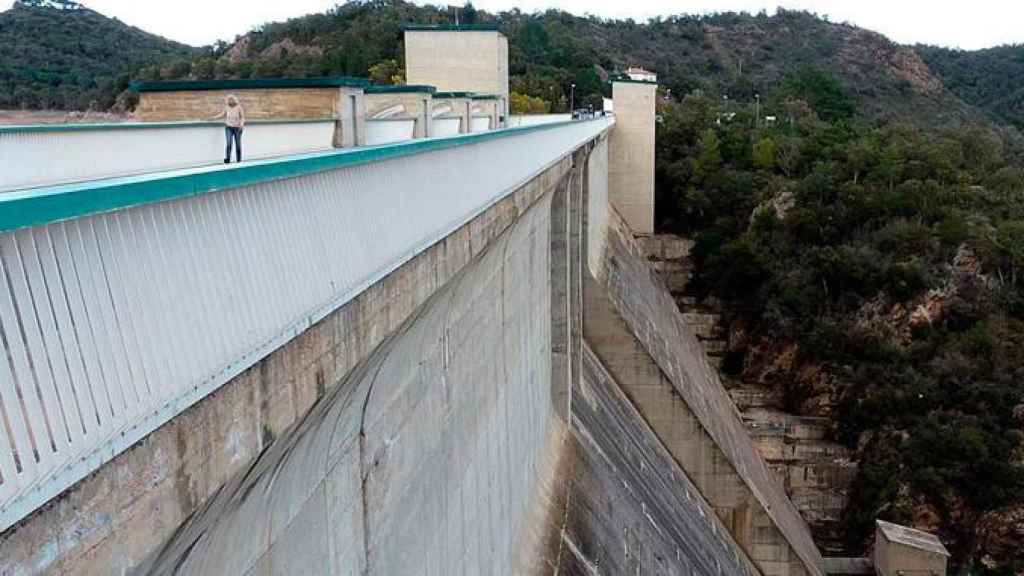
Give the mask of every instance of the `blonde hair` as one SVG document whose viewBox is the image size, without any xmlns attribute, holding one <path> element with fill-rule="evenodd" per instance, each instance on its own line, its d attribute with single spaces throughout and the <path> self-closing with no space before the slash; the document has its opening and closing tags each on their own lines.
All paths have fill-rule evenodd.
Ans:
<svg viewBox="0 0 1024 576">
<path fill-rule="evenodd" d="M 239 100 L 238 99 L 235 95 L 231 94 L 228 94 L 225 99 L 226 103 L 230 104 L 231 103 L 240 104 Z"/>
</svg>

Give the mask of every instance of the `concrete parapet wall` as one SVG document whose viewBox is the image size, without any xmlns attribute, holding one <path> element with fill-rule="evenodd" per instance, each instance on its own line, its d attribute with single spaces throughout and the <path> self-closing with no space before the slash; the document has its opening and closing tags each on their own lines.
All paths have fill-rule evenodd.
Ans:
<svg viewBox="0 0 1024 576">
<path fill-rule="evenodd" d="M 249 466 L 255 457 L 305 415 L 315 402 L 402 323 L 411 312 L 464 267 L 569 171 L 572 160 L 563 159 L 444 239 L 430 247 L 292 341 L 283 346 L 81 482 L 19 524 L 0 535 L 0 574 L 109 574 L 131 569 L 167 539 L 186 518 L 202 507 L 224 482 Z"/>
<path fill-rule="evenodd" d="M 508 127 L 528 126 L 550 123 L 569 121 L 573 119 L 571 114 L 533 114 L 529 115 L 512 115 L 508 117 L 507 124 Z"/>
<path fill-rule="evenodd" d="M 34 187 L 47 186 L 182 168 L 220 164 L 224 158 L 225 136 L 223 124 L 189 122 L 168 124 L 119 124 L 76 126 L 42 126 L 13 129 L 0 127 L 0 155 L 4 160 L 4 170 L 0 171 L 0 192 Z M 284 121 L 274 122 L 254 121 L 247 124 L 242 141 L 245 161 L 327 150 L 334 146 L 336 123 L 329 118 L 318 121 Z"/>
<path fill-rule="evenodd" d="M 376 120 L 376 116 L 393 108 L 400 107 L 402 112 L 387 118 L 402 119 L 411 119 L 415 121 L 412 137 L 417 138 L 427 137 L 430 133 L 430 120 L 432 116 L 432 97 L 430 93 L 424 92 L 410 92 L 392 93 L 369 93 L 365 95 L 367 120 Z M 377 143 L 367 141 L 368 145 Z"/>
</svg>

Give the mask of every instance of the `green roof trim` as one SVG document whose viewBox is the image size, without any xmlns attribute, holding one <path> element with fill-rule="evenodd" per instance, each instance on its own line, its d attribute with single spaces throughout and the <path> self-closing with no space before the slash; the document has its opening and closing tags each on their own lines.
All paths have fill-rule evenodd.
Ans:
<svg viewBox="0 0 1024 576">
<path fill-rule="evenodd" d="M 207 166 L 7 192 L 0 194 L 0 232 L 41 225 L 149 204 L 348 167 L 473 144 L 535 131 L 548 130 L 569 125 L 572 121 L 503 129 L 439 138 L 419 139 L 375 146 L 316 152 L 236 164 Z M 595 119 L 581 122 L 602 121 Z"/>
<path fill-rule="evenodd" d="M 290 78 L 236 79 L 190 81 L 186 80 L 164 81 L 135 81 L 130 84 L 132 91 L 142 92 L 194 91 L 293 88 L 352 87 L 367 87 L 370 83 L 369 79 L 353 77 L 340 76 L 336 77 Z"/>
<path fill-rule="evenodd" d="M 448 25 L 434 25 L 412 24 L 405 25 L 401 28 L 405 31 L 477 31 L 493 31 L 500 32 L 498 23 L 481 23 L 479 24 L 457 25 L 446 24 Z"/>
<path fill-rule="evenodd" d="M 471 92 L 437 92 L 433 95 L 435 99 L 448 98 L 469 98 L 474 94 Z"/>
<path fill-rule="evenodd" d="M 627 77 L 613 77 L 608 80 L 612 83 L 624 83 L 645 84 L 657 86 L 658 82 L 649 81 L 643 80 L 637 80 Z"/>
<path fill-rule="evenodd" d="M 468 97 L 475 100 L 496 100 L 502 97 L 494 94 L 487 94 L 471 93 Z"/>
<path fill-rule="evenodd" d="M 364 89 L 364 93 L 369 94 L 404 93 L 429 93 L 434 94 L 436 91 L 436 87 L 427 85 L 376 85 L 374 86 L 369 86 Z"/>
<path fill-rule="evenodd" d="M 224 122 L 198 121 L 189 122 L 141 122 L 107 123 L 55 124 L 13 125 L 0 125 L 0 134 L 90 131 L 115 130 L 166 129 L 197 127 L 224 127 Z M 254 125 L 293 124 L 335 122 L 335 118 L 325 117 L 324 118 L 294 119 L 247 120 L 247 124 Z"/>
</svg>

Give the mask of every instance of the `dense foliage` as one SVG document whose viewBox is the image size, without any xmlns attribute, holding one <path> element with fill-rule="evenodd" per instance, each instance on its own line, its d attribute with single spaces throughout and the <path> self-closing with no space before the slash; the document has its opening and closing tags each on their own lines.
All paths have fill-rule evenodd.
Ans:
<svg viewBox="0 0 1024 576">
<path fill-rule="evenodd" d="M 1024 85 L 1021 81 L 1024 76 L 1024 45 L 1013 45 L 975 51 L 969 51 L 923 46 L 917 46 L 916 50 L 935 73 L 942 77 L 944 85 L 966 102 L 990 112 L 996 120 L 1024 128 Z"/>
<path fill-rule="evenodd" d="M 0 13 L 0 108 L 107 109 L 114 105 L 116 99 L 126 88 L 133 72 L 144 64 L 179 59 L 190 54 L 191 48 L 141 31 L 87 9 L 65 10 L 17 3 L 10 10 Z"/>
<path fill-rule="evenodd" d="M 723 298 L 748 337 L 728 364 L 749 374 L 759 370 L 757 348 L 790 346 L 797 351 L 797 363 L 779 381 L 790 410 L 834 415 L 836 437 L 856 450 L 861 466 L 844 520 L 853 550 L 868 542 L 876 516 L 910 524 L 923 511 L 936 517 L 944 540 L 953 546 L 956 563 L 970 564 L 979 554 L 974 526 L 986 513 L 1024 503 L 1024 437 L 1019 420 L 1024 403 L 1024 273 L 1024 170 L 1006 160 L 1002 140 L 982 127 L 954 131 L 924 131 L 903 123 L 876 124 L 856 115 L 852 99 L 824 72 L 806 69 L 782 81 L 764 100 L 780 118 L 769 126 L 753 102 L 724 101 L 697 93 L 662 108 L 657 143 L 657 216 L 662 228 L 694 236 L 698 291 Z M 1024 567 L 1021 554 L 1003 564 Z"/>
<path fill-rule="evenodd" d="M 574 83 L 577 104 L 599 107 L 601 94 L 608 95 L 604 82 L 610 74 L 636 64 L 658 71 L 660 83 L 679 96 L 698 89 L 749 101 L 757 92 L 766 92 L 806 66 L 821 66 L 867 117 L 904 121 L 920 126 L 958 126 L 982 115 L 943 88 L 941 78 L 935 78 L 912 49 L 899 46 L 879 35 L 844 24 L 834 24 L 807 13 L 781 10 L 775 16 L 728 13 L 698 16 L 674 16 L 642 23 L 575 16 L 558 10 L 529 14 L 514 10 L 493 14 L 467 6 L 419 6 L 399 0 L 354 0 L 326 12 L 265 25 L 231 45 L 221 42 L 188 61 L 151 67 L 144 72 L 144 78 L 222 78 L 278 76 L 369 75 L 371 67 L 389 61 L 404 64 L 403 24 L 496 23 L 509 40 L 511 89 L 517 93 L 546 101 L 553 112 L 566 111 Z"/>
</svg>

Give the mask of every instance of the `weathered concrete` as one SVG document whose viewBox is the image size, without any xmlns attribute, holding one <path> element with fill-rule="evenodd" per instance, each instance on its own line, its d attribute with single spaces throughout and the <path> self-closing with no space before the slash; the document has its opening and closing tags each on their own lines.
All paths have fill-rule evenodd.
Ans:
<svg viewBox="0 0 1024 576">
<path fill-rule="evenodd" d="M 594 355 L 583 344 L 578 327 L 580 284 L 572 279 L 583 259 L 581 217 L 584 174 L 577 168 L 554 194 L 545 197 L 424 305 L 375 352 L 314 407 L 310 415 L 278 441 L 245 474 L 239 474 L 138 573 L 187 573 L 530 574 L 657 573 L 758 574 L 757 570 Z M 564 386 L 572 379 L 571 401 L 562 404 Z"/>
<path fill-rule="evenodd" d="M 759 573 L 757 568 L 736 543 L 697 488 L 679 468 L 675 461 L 589 348 L 584 348 L 581 377 L 574 387 L 572 407 L 573 454 L 572 479 L 562 539 L 564 551 L 560 554 L 559 574 L 709 574 L 750 575 Z"/>
<path fill-rule="evenodd" d="M 362 89 L 325 87 L 321 88 L 288 88 L 221 90 L 203 90 L 144 92 L 140 94 L 140 101 L 135 113 L 141 121 L 191 121 L 208 119 L 223 110 L 226 96 L 230 94 L 237 96 L 245 110 L 247 119 L 288 119 L 335 118 L 340 96 L 348 94 L 361 95 Z"/>
<path fill-rule="evenodd" d="M 828 440 L 828 419 L 792 416 L 780 409 L 783 403 L 778 391 L 759 384 L 746 382 L 723 375 L 723 384 L 739 410 L 756 447 L 809 527 L 816 544 L 824 555 L 844 555 L 848 553 L 840 522 L 841 514 L 847 503 L 849 487 L 857 470 L 847 448 Z M 660 234 L 636 239 L 651 265 L 671 292 L 682 314 L 683 321 L 689 326 L 708 354 L 709 364 L 720 366 L 727 349 L 730 336 L 722 324 L 717 302 L 709 298 L 699 304 L 686 292 L 693 264 L 690 255 L 693 244 L 692 240 L 669 234 Z"/>
<path fill-rule="evenodd" d="M 439 95 L 435 94 L 433 102 L 433 111 L 435 123 L 444 119 L 458 119 L 458 128 L 457 133 L 468 133 L 470 125 L 471 101 L 465 97 L 457 96 Z M 433 135 L 445 135 L 443 134 L 436 134 L 437 129 Z"/>
<path fill-rule="evenodd" d="M 406 77 L 408 83 L 436 86 L 440 92 L 475 92 L 500 96 L 499 115 L 507 117 L 509 88 L 508 42 L 506 36 L 495 30 L 408 30 L 404 33 Z"/>
<path fill-rule="evenodd" d="M 371 93 L 365 94 L 365 113 L 367 121 L 377 118 L 380 114 L 395 110 L 401 110 L 386 118 L 405 118 L 415 120 L 413 138 L 423 138 L 431 135 L 430 128 L 430 123 L 432 116 L 432 95 L 426 91 L 421 92 Z"/>
<path fill-rule="evenodd" d="M 908 527 L 877 520 L 875 542 L 873 558 L 876 571 L 879 576 L 906 576 L 913 575 L 946 576 L 949 552 L 935 535 Z"/>
<path fill-rule="evenodd" d="M 602 258 L 585 286 L 586 310 L 584 328 L 586 339 L 681 465 L 723 519 L 738 542 L 765 574 L 823 574 L 822 560 L 802 520 L 754 448 L 736 410 L 706 358 L 702 348 L 683 321 L 669 293 L 648 265 L 628 226 L 613 212 L 609 217 Z"/>
<path fill-rule="evenodd" d="M 611 203 L 622 215 L 635 233 L 645 235 L 653 234 L 654 228 L 655 101 L 657 84 L 613 81 L 613 95 L 616 125 L 610 139 L 609 172 L 609 198 Z"/>
<path fill-rule="evenodd" d="M 117 574 L 137 564 L 171 535 L 181 522 L 197 510 L 233 475 L 246 468 L 276 438 L 306 414 L 314 402 L 362 360 L 428 298 L 515 221 L 527 208 L 564 178 L 573 163 L 567 157 L 440 242 L 432 246 L 288 344 L 279 349 L 211 395 L 17 525 L 0 535 L 0 574 Z"/>
<path fill-rule="evenodd" d="M 540 176 L 361 295 L 7 534 L 0 543 L 0 572 L 207 574 L 451 574 L 615 573 L 822 574 L 822 562 L 798 517 L 752 447 L 736 413 L 664 289 L 640 257 L 631 232 L 606 202 L 609 147 L 601 138 L 545 170 Z"/>
<path fill-rule="evenodd" d="M 202 513 L 191 520 L 141 574 L 312 573 L 397 574 L 510 573 L 542 459 L 551 430 L 550 360 L 549 211 L 550 196 L 546 196 L 424 305 L 394 335 L 325 398 L 298 425 L 269 449 L 252 468 L 229 483 Z"/>
</svg>

